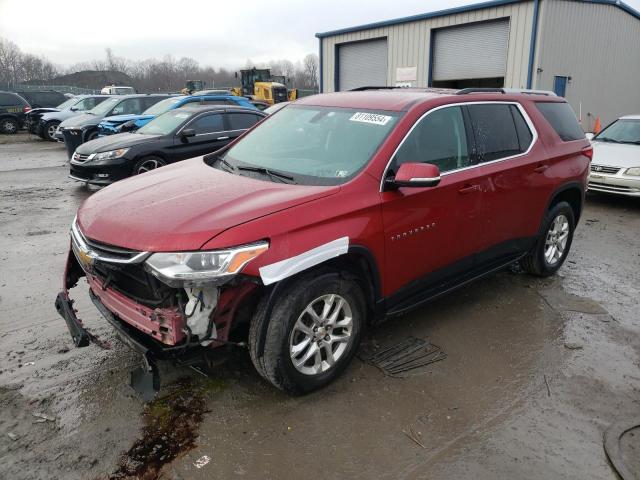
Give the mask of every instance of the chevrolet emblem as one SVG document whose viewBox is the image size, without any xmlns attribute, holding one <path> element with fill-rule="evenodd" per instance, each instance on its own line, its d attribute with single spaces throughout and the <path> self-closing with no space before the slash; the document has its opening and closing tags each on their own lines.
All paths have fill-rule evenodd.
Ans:
<svg viewBox="0 0 640 480">
<path fill-rule="evenodd" d="M 73 245 L 73 250 L 77 259 L 84 271 L 90 271 L 93 265 L 94 261 L 94 257 L 90 253 L 86 251 L 74 244 Z"/>
</svg>

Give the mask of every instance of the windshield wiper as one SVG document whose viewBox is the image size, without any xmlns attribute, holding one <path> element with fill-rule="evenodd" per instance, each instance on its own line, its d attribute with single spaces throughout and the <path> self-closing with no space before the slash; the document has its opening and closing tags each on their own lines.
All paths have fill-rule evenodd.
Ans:
<svg viewBox="0 0 640 480">
<path fill-rule="evenodd" d="M 293 177 L 276 171 L 273 171 L 263 167 L 243 166 L 238 166 L 237 169 L 244 171 L 250 171 L 264 174 L 272 178 L 276 178 L 283 183 L 296 183 Z"/>
<path fill-rule="evenodd" d="M 230 173 L 235 173 L 236 170 L 234 166 L 232 165 L 222 157 L 218 157 L 217 160 L 228 168 Z"/>
</svg>

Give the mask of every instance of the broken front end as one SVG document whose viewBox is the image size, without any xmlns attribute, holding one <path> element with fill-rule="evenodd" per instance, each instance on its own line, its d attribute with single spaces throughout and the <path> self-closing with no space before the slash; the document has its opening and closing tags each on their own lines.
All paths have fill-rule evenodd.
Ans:
<svg viewBox="0 0 640 480">
<path fill-rule="evenodd" d="M 84 275 L 88 281 L 90 298 L 103 316 L 115 329 L 118 337 L 127 345 L 142 355 L 143 366 L 132 373 L 132 386 L 149 398 L 159 389 L 160 381 L 156 364 L 157 359 L 183 360 L 203 353 L 205 349 L 232 343 L 233 330 L 247 323 L 258 283 L 253 277 L 237 275 L 247 263 L 268 249 L 268 244 L 263 242 L 222 251 L 155 253 L 136 251 L 101 243 L 88 238 L 81 232 L 75 219 L 71 231 L 71 246 L 64 274 L 63 287 L 56 300 L 56 309 L 65 320 L 76 347 L 83 347 L 98 340 L 85 327 L 76 314 L 69 292 Z"/>
</svg>

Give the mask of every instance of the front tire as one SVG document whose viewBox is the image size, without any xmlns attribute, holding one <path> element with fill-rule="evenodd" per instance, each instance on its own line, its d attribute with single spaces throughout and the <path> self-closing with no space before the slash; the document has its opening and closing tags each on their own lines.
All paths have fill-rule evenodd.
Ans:
<svg viewBox="0 0 640 480">
<path fill-rule="evenodd" d="M 92 130 L 86 135 L 86 139 L 85 142 L 88 142 L 94 140 L 98 138 L 98 131 L 96 130 Z"/>
<path fill-rule="evenodd" d="M 266 298 L 259 305 L 250 327 L 249 346 L 252 361 L 259 373 L 274 386 L 291 394 L 303 394 L 324 387 L 338 377 L 350 363 L 359 345 L 366 322 L 366 308 L 364 296 L 355 278 L 346 273 L 316 270 L 301 276 L 282 290 L 276 300 L 269 318 L 265 318 Z M 266 335 L 262 357 L 258 351 L 260 334 L 266 327 Z"/>
<path fill-rule="evenodd" d="M 162 159 L 156 156 L 147 156 L 138 161 L 135 165 L 133 170 L 133 174 L 137 175 L 151 171 L 166 165 L 166 162 Z"/>
<path fill-rule="evenodd" d="M 54 136 L 57 129 L 60 123 L 55 121 L 49 121 L 42 126 L 41 137 L 47 141 L 56 142 L 56 140 Z"/>
<path fill-rule="evenodd" d="M 535 246 L 521 261 L 522 268 L 530 274 L 541 277 L 546 277 L 555 274 L 565 261 L 570 249 L 575 229 L 575 218 L 572 207 L 566 202 L 559 202 L 550 209 L 544 219 L 542 229 Z"/>
</svg>

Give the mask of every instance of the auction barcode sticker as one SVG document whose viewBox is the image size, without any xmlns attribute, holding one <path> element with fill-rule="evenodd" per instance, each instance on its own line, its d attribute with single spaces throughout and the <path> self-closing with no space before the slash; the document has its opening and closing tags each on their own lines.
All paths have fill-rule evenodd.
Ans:
<svg viewBox="0 0 640 480">
<path fill-rule="evenodd" d="M 356 112 L 349 120 L 351 121 L 369 123 L 379 125 L 386 125 L 392 117 L 384 115 L 371 113 L 361 112 Z"/>
</svg>

